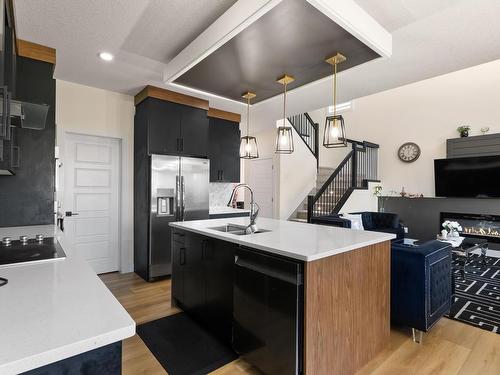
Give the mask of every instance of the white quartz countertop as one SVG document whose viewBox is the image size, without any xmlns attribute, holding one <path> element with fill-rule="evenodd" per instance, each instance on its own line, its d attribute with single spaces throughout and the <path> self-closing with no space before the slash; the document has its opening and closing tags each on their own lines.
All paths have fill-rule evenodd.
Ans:
<svg viewBox="0 0 500 375">
<path fill-rule="evenodd" d="M 234 208 L 233 207 L 221 206 L 211 206 L 209 209 L 209 213 L 210 215 L 223 214 L 237 214 L 248 213 L 251 211 L 250 210 Z"/>
<path fill-rule="evenodd" d="M 0 276 L 9 279 L 8 284 L 0 288 L 0 374 L 4 375 L 20 373 L 122 340 L 135 334 L 135 322 L 102 282 L 87 262 L 72 251 L 61 232 L 55 232 L 54 226 L 38 226 L 17 228 L 0 228 L 0 237 L 8 235 L 15 239 L 21 233 L 32 237 L 38 233 L 48 236 L 56 234 L 67 256 L 67 259 L 46 263 L 5 267 L 0 267 Z"/>
<path fill-rule="evenodd" d="M 396 235 L 378 232 L 355 230 L 351 229 L 264 218 L 257 218 L 257 226 L 261 229 L 266 229 L 271 231 L 246 235 L 237 235 L 218 231 L 211 228 L 228 224 L 248 225 L 249 218 L 242 217 L 240 218 L 232 218 L 178 222 L 170 223 L 172 227 L 182 229 L 264 251 L 304 261 L 312 261 L 349 251 L 362 247 L 394 239 Z"/>
</svg>

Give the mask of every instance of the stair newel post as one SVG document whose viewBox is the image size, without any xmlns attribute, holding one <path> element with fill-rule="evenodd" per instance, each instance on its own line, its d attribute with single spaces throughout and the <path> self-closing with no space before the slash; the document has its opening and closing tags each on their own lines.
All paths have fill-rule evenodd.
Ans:
<svg viewBox="0 0 500 375">
<path fill-rule="evenodd" d="M 353 152 L 352 157 L 352 174 L 351 179 L 352 179 L 351 183 L 351 187 L 356 187 L 357 185 L 357 162 L 358 164 L 357 146 L 354 142 L 352 145 Z"/>
<path fill-rule="evenodd" d="M 315 139 L 314 144 L 315 145 L 314 149 L 314 153 L 316 158 L 317 164 L 317 171 L 319 171 L 319 125 L 320 124 L 316 123 L 314 125 L 314 135 Z"/>
<path fill-rule="evenodd" d="M 314 203 L 314 195 L 308 195 L 307 200 L 307 222 L 310 224 L 313 211 Z"/>
</svg>

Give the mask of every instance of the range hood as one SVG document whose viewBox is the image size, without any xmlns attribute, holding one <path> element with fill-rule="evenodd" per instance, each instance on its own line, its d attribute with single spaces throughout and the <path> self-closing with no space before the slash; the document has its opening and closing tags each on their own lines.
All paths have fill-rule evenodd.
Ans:
<svg viewBox="0 0 500 375">
<path fill-rule="evenodd" d="M 43 130 L 45 126 L 47 114 L 49 109 L 49 105 L 28 102 L 24 101 L 10 100 L 10 112 L 11 126 L 17 126 L 22 128 L 38 130 Z M 3 106 L 0 106 L 0 116 L 3 116 Z"/>
<path fill-rule="evenodd" d="M 50 105 L 33 103 L 24 101 L 11 100 L 8 96 L 7 103 L 4 103 L 0 98 L 0 120 L 3 124 L 7 124 L 5 127 L 5 131 L 0 138 L 0 176 L 10 176 L 15 174 L 15 168 L 19 167 L 20 150 L 15 139 L 14 135 L 17 129 L 25 129 L 44 130 L 49 107 Z M 4 104 L 8 104 L 7 105 L 7 113 L 8 119 L 4 119 Z"/>
</svg>

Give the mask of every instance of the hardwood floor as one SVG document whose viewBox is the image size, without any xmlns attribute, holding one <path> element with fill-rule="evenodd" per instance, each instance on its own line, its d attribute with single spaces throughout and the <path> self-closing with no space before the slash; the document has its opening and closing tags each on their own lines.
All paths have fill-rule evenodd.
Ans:
<svg viewBox="0 0 500 375">
<path fill-rule="evenodd" d="M 458 322 L 443 318 L 428 334 L 424 335 L 424 342 L 420 345 L 412 342 L 410 330 L 392 329 L 388 346 L 361 370 L 358 375 L 376 374 L 399 375 L 455 374 L 460 375 L 500 375 L 500 335 L 492 333 Z M 101 275 L 102 280 L 138 324 L 157 319 L 179 311 L 170 307 L 170 279 L 148 284 L 133 273 L 126 274 L 112 273 Z M 145 374 L 150 375 L 167 374 L 139 337 L 135 336 L 124 341 L 123 352 L 123 375 Z M 241 360 L 237 360 L 213 372 L 214 375 L 227 375 L 260 374 L 257 370 Z"/>
</svg>

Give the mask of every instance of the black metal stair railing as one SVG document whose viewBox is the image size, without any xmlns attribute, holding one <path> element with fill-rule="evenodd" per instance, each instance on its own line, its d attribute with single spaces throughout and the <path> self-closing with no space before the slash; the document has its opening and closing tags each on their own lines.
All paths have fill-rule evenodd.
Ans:
<svg viewBox="0 0 500 375">
<path fill-rule="evenodd" d="M 302 140 L 306 145 L 315 157 L 317 161 L 317 167 L 319 167 L 319 125 L 312 120 L 308 113 L 301 114 L 295 115 L 288 117 L 288 120 L 297 132 Z"/>
<path fill-rule="evenodd" d="M 334 213 L 338 213 L 349 197 L 354 189 L 367 188 L 369 181 L 378 181 L 378 151 L 379 145 L 364 141 L 363 142 L 346 139 L 353 146 L 351 150 L 318 191 L 315 195 L 308 195 L 308 213 L 307 218 L 310 223 L 312 216 L 322 216 Z"/>
</svg>

